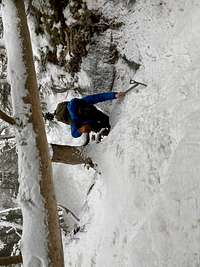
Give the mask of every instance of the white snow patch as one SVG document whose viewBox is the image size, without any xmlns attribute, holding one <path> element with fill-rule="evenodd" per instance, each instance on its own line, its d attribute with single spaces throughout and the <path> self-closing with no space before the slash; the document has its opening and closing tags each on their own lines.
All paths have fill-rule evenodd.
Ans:
<svg viewBox="0 0 200 267">
<path fill-rule="evenodd" d="M 87 88 L 89 88 L 91 84 L 91 79 L 90 79 L 85 71 L 81 69 L 79 73 L 78 72 L 79 82 L 79 86 L 84 89 Z"/>
<path fill-rule="evenodd" d="M 4 39 L 0 39 L 0 46 L 3 47 L 5 46 Z"/>
<path fill-rule="evenodd" d="M 18 28 L 18 20 L 16 10 L 13 3 L 9 1 L 9 2 L 5 3 L 2 9 L 2 16 L 4 28 L 4 39 L 5 43 L 8 53 L 8 76 L 7 78 L 12 88 L 22 88 L 14 95 L 12 89 L 12 102 L 16 104 L 13 106 L 13 110 L 16 117 L 23 114 L 24 105 L 21 105 L 21 99 L 26 96 L 26 92 L 24 88 L 25 86 L 26 73 L 23 61 L 22 62 L 22 57 L 16 57 L 16 55 L 22 55 L 22 49 L 20 44 L 18 41 L 19 37 Z M 9 20 L 10 17 L 13 20 Z M 24 118 L 25 122 L 26 120 L 25 116 Z M 16 110 L 16 106 L 18 107 Z"/>
<path fill-rule="evenodd" d="M 63 12 L 65 19 L 67 25 L 69 26 L 77 21 L 73 18 L 69 8 L 69 6 L 67 6 Z"/>
</svg>

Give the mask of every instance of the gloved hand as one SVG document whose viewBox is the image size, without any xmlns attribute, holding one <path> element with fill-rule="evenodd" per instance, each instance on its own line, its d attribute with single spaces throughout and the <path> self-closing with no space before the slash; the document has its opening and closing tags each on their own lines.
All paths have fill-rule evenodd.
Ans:
<svg viewBox="0 0 200 267">
<path fill-rule="evenodd" d="M 91 126 L 89 124 L 85 124 L 87 125 L 84 125 L 78 129 L 80 133 L 87 133 L 91 132 Z"/>
<path fill-rule="evenodd" d="M 118 92 L 116 95 L 116 99 L 117 97 L 118 101 L 122 101 L 126 94 L 124 93 L 126 92 Z"/>
</svg>

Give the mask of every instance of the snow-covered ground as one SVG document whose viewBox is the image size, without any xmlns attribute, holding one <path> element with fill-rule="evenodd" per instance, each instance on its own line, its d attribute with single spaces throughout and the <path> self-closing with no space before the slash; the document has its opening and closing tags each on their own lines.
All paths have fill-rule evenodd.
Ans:
<svg viewBox="0 0 200 267">
<path fill-rule="evenodd" d="M 59 204 L 71 210 L 80 220 L 77 232 L 63 237 L 65 260 L 65 266 L 80 267 L 200 267 L 200 112 L 200 45 L 200 0 L 146 0 L 128 1 L 86 0 L 90 8 L 101 8 L 105 16 L 115 18 L 124 24 L 121 28 L 113 31 L 113 39 L 116 43 L 121 56 L 116 66 L 117 71 L 114 86 L 117 91 L 126 90 L 131 79 L 144 82 L 149 86 L 139 86 L 139 92 L 131 91 L 126 97 L 122 103 L 107 104 L 112 111 L 110 116 L 112 129 L 108 137 L 98 144 L 92 143 L 87 147 L 88 153 L 98 165 L 99 174 L 93 170 L 88 170 L 83 166 L 73 166 L 61 164 L 54 164 L 54 180 L 57 197 Z M 57 142 L 64 144 L 80 145 L 83 140 L 72 140 L 69 127 L 61 125 L 52 131 L 48 137 L 50 142 Z M 53 110 L 58 102 L 74 96 L 65 93 L 48 97 L 48 108 Z M 123 54 L 130 61 L 140 64 L 139 70 L 135 73 L 123 59 Z M 72 231 L 76 220 L 71 212 L 64 216 Z M 85 87 L 90 80 L 82 70 L 79 77 Z M 51 66 L 47 76 L 42 78 L 47 80 L 51 75 L 61 71 Z M 33 47 L 35 52 L 37 44 L 34 43 Z M 13 53 L 17 51 L 10 49 Z"/>
<path fill-rule="evenodd" d="M 56 189 L 59 201 L 64 205 L 74 211 L 81 220 L 80 226 L 86 226 L 74 236 L 63 238 L 64 244 L 66 266 L 87 267 L 93 266 L 102 267 L 173 267 L 195 267 L 200 266 L 200 119 L 200 55 L 199 51 L 200 37 L 200 0 L 168 0 L 164 1 L 151 0 L 128 1 L 87 1 L 91 6 L 102 7 L 103 13 L 108 16 L 115 16 L 126 24 L 120 30 L 116 30 L 114 36 L 121 54 L 125 54 L 128 59 L 140 63 L 141 67 L 132 78 L 133 72 L 127 69 L 124 62 L 118 61 L 115 85 L 116 90 L 125 90 L 129 85 L 129 79 L 133 78 L 148 84 L 147 88 L 141 87 L 139 92 L 130 92 L 122 103 L 114 103 L 111 115 L 112 131 L 100 144 L 92 144 L 88 146 L 88 151 L 100 169 L 102 175 L 96 175 L 96 182 L 87 198 L 86 193 L 93 179 L 93 172 L 85 170 L 83 166 L 74 167 L 55 164 L 54 169 Z"/>
</svg>

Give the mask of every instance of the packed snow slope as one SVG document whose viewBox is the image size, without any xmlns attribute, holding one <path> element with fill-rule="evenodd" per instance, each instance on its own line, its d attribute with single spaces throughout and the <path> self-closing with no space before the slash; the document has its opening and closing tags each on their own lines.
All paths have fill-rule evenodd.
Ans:
<svg viewBox="0 0 200 267">
<path fill-rule="evenodd" d="M 113 103 L 111 115 L 112 129 L 110 135 L 99 144 L 92 144 L 88 146 L 88 151 L 102 172 L 97 176 L 96 182 L 85 203 L 84 200 L 85 188 L 89 185 L 86 170 L 79 168 L 73 170 L 63 166 L 55 166 L 55 178 L 58 171 L 62 184 L 57 185 L 58 196 L 62 199 L 64 193 L 59 188 L 64 191 L 64 182 L 67 187 L 73 180 L 80 199 L 69 203 L 69 199 L 62 202 L 78 212 L 81 219 L 81 224 L 85 226 L 85 232 L 80 231 L 70 239 L 64 237 L 65 258 L 66 266 L 87 267 L 93 266 L 102 267 L 187 267 L 200 266 L 200 110 L 200 0 L 169 0 L 161 1 L 154 0 L 125 1 L 100 1 L 95 1 L 96 7 L 101 7 L 105 15 L 117 17 L 119 21 L 123 21 L 124 25 L 120 30 L 116 31 L 114 37 L 118 43 L 118 48 L 121 54 L 125 54 L 128 59 L 140 63 L 141 67 L 133 77 L 131 70 L 125 70 L 125 63 L 119 60 L 117 67 L 117 73 L 115 83 L 116 90 L 125 90 L 129 84 L 130 77 L 149 84 L 146 88 L 140 86 L 139 92 L 130 92 L 121 104 Z M 86 1 L 92 6 L 94 1 Z M 68 174 L 76 179 L 67 178 Z"/>
</svg>

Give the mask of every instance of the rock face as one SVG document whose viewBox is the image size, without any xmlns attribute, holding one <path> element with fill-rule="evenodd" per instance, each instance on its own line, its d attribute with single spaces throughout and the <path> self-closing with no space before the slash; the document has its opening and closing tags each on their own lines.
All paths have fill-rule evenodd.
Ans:
<svg viewBox="0 0 200 267">
<path fill-rule="evenodd" d="M 115 45 L 112 40 L 112 31 L 120 28 L 123 24 L 115 18 L 109 18 L 103 15 L 99 7 L 90 9 L 85 1 L 80 0 L 78 1 L 73 0 L 57 2 L 49 0 L 44 3 L 46 4 L 35 1 L 29 6 L 29 11 L 30 17 L 33 22 L 33 30 L 35 33 L 32 38 L 34 45 L 35 60 L 38 67 L 37 72 L 39 79 L 39 88 L 43 91 L 48 91 L 48 87 L 54 93 L 62 93 L 70 90 L 81 93 L 93 93 L 97 91 L 111 91 L 115 75 L 114 63 L 118 55 Z M 90 86 L 85 87 L 82 83 L 82 77 L 77 78 L 78 74 L 81 70 L 85 71 L 91 82 Z M 57 68 L 56 73 L 50 70 Z M 41 41 L 41 39 L 46 41 Z"/>
<path fill-rule="evenodd" d="M 88 93 L 98 93 L 104 91 L 111 91 L 112 89 L 115 77 L 115 66 L 114 64 L 118 57 L 118 52 L 117 54 L 116 45 L 112 41 L 112 34 L 110 30 L 108 30 L 100 36 L 95 38 L 93 43 L 91 44 L 88 52 L 88 56 L 83 60 L 81 67 L 86 73 L 89 77 L 91 82 L 90 88 L 86 88 Z"/>
<path fill-rule="evenodd" d="M 91 43 L 93 35 L 102 33 L 111 28 L 116 28 L 120 26 L 120 24 L 114 22 L 114 20 L 110 20 L 104 17 L 99 10 L 89 10 L 85 2 L 81 0 L 77 1 L 72 0 L 59 2 L 50 0 L 46 2 L 48 3 L 37 6 L 37 0 L 36 3 L 29 6 L 29 10 L 35 25 L 35 32 L 37 36 L 48 36 L 48 43 L 45 49 L 40 48 L 40 59 L 45 70 L 45 64 L 49 62 L 62 67 L 69 73 L 74 74 L 79 71 L 82 60 L 87 54 L 87 46 Z"/>
</svg>

